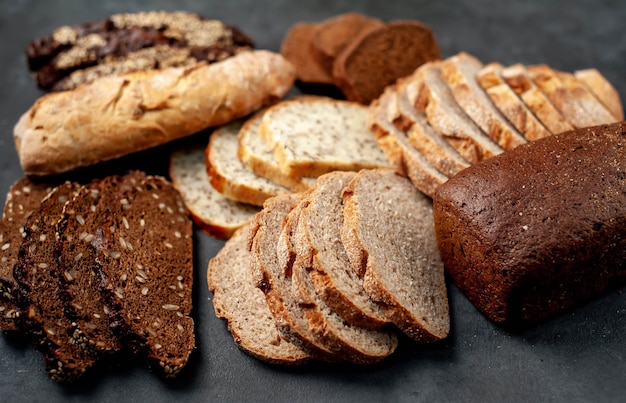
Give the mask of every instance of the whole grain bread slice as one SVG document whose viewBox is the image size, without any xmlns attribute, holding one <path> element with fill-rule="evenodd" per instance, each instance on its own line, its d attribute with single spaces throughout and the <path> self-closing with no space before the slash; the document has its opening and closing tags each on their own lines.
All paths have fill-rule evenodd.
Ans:
<svg viewBox="0 0 626 403">
<path fill-rule="evenodd" d="M 554 134 L 571 130 L 574 128 L 541 90 L 535 84 L 528 74 L 526 67 L 521 64 L 516 64 L 505 68 L 501 70 L 501 75 L 504 80 L 517 95 L 523 100 L 526 105 L 545 126 L 548 130 Z"/>
<path fill-rule="evenodd" d="M 613 86 L 597 69 L 589 68 L 590 69 L 579 70 L 574 72 L 575 77 L 586 85 L 590 91 L 612 114 L 618 121 L 624 121 L 624 113 L 622 103 L 619 94 Z"/>
<path fill-rule="evenodd" d="M 342 239 L 346 248 L 358 248 L 351 256 L 361 256 L 360 260 L 353 262 L 353 266 L 360 272 L 364 268 L 364 287 L 373 298 L 384 306 L 391 321 L 410 337 L 421 342 L 432 342 L 446 337 L 449 331 L 449 311 L 443 264 L 440 259 L 436 243 L 431 201 L 415 189 L 409 181 L 390 170 L 378 170 L 360 171 L 344 190 L 344 223 Z"/>
<path fill-rule="evenodd" d="M 193 266 L 192 239 L 192 224 L 181 198 L 171 184 L 161 177 L 149 176 L 129 191 L 119 194 L 111 205 L 108 220 L 98 229 L 92 242 L 96 249 L 101 288 L 111 321 L 112 330 L 130 348 L 136 353 L 147 356 L 148 364 L 152 370 L 168 378 L 176 376 L 186 364 L 195 346 L 194 323 L 190 315 L 192 308 Z"/>
<path fill-rule="evenodd" d="M 448 84 L 456 101 L 463 109 L 486 134 L 505 150 L 509 150 L 525 143 L 526 139 L 509 122 L 500 112 L 479 84 L 476 77 L 483 65 L 479 60 L 464 52 L 462 52 L 444 60 L 441 64 L 442 77 Z"/>
<path fill-rule="evenodd" d="M 263 292 L 253 284 L 253 267 L 257 262 L 249 248 L 249 243 L 252 238 L 252 223 L 244 226 L 229 239 L 217 255 L 209 261 L 207 276 L 209 289 L 213 295 L 213 305 L 217 316 L 228 321 L 228 329 L 232 334 L 236 344 L 245 352 L 257 358 L 267 362 L 281 364 L 301 364 L 311 359 L 310 355 L 289 341 L 278 329 L 268 305 Z"/>
<path fill-rule="evenodd" d="M 416 109 L 425 113 L 430 124 L 439 133 L 469 162 L 473 164 L 505 151 L 482 131 L 457 103 L 448 85 L 442 78 L 440 64 L 432 62 L 424 65 L 418 69 L 407 84 L 406 93 L 410 101 Z"/>
<path fill-rule="evenodd" d="M 281 194 L 287 193 L 290 191 L 264 177 L 257 175 L 246 167 L 238 158 L 238 135 L 244 121 L 239 120 L 219 128 L 212 133 L 206 151 L 207 172 L 211 179 L 211 185 L 219 192 L 230 199 L 241 202 L 261 206 L 266 199 Z"/>
<path fill-rule="evenodd" d="M 477 74 L 477 80 L 495 105 L 528 141 L 533 141 L 550 135 L 551 134 L 517 95 L 507 83 L 501 78 L 501 72 L 504 66 L 498 63 L 490 63 L 482 68 Z"/>
<path fill-rule="evenodd" d="M 269 108 L 263 116 L 260 132 L 262 137 L 273 150 L 281 168 L 286 174 L 296 176 L 316 176 L 335 170 L 355 170 L 374 167 L 389 166 L 386 158 L 366 124 L 367 114 L 367 107 L 353 102 L 336 100 L 324 97 L 305 96 L 281 102 Z M 310 141 L 313 136 L 316 141 Z"/>
<path fill-rule="evenodd" d="M 173 152 L 170 159 L 169 174 L 173 184 L 180 194 L 195 223 L 201 230 L 218 239 L 228 239 L 239 228 L 247 222 L 251 221 L 253 217 L 260 209 L 256 206 L 234 201 L 222 195 L 211 186 L 209 177 L 206 170 L 205 145 L 191 145 L 177 149 Z"/>
<path fill-rule="evenodd" d="M 96 363 L 96 358 L 88 354 L 73 341 L 70 335 L 71 323 L 65 315 L 65 307 L 60 296 L 61 288 L 56 249 L 57 225 L 62 216 L 63 205 L 75 195 L 79 188 L 77 183 L 67 182 L 53 189 L 41 203 L 39 208 L 31 213 L 24 228 L 26 236 L 20 247 L 19 260 L 14 269 L 14 276 L 19 286 L 18 299 L 21 313 L 17 321 L 18 329 L 33 336 L 36 348 L 44 354 L 47 371 L 52 379 L 61 382 L 71 382 L 79 378 Z"/>
<path fill-rule="evenodd" d="M 43 199 L 52 189 L 52 185 L 47 183 L 34 183 L 23 177 L 12 184 L 7 194 L 2 219 L 0 223 L 0 331 L 13 331 L 17 330 L 15 319 L 19 314 L 19 309 L 16 297 L 18 285 L 13 275 L 13 269 L 18 260 L 18 255 L 25 233 L 24 226 L 30 213 L 39 207 Z"/>
</svg>

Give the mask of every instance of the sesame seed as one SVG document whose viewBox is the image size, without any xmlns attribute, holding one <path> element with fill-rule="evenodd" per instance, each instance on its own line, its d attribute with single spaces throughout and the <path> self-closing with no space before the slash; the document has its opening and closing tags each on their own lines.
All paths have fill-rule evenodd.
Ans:
<svg viewBox="0 0 626 403">
<path fill-rule="evenodd" d="M 179 231 L 175 231 L 174 234 L 176 238 L 181 238 L 182 236 L 180 232 Z"/>
<path fill-rule="evenodd" d="M 141 291 L 141 294 L 145 296 L 146 295 L 147 295 L 149 291 L 148 287 L 143 287 Z"/>
<path fill-rule="evenodd" d="M 39 238 L 39 242 L 40 241 L 42 242 L 46 240 L 46 236 L 45 234 L 41 234 Z"/>
<path fill-rule="evenodd" d="M 86 232 L 81 232 L 79 235 L 79 240 L 83 240 L 87 237 L 88 233 Z"/>
<path fill-rule="evenodd" d="M 67 202 L 68 198 L 65 196 L 59 196 L 58 199 L 59 202 L 63 203 Z"/>
<path fill-rule="evenodd" d="M 149 278 L 148 274 L 144 271 L 140 269 L 138 269 L 137 272 L 139 275 L 140 276 L 146 280 L 150 279 Z"/>
<path fill-rule="evenodd" d="M 46 332 L 49 334 L 54 336 L 57 333 L 52 329 L 46 329 Z"/>
<path fill-rule="evenodd" d="M 139 270 L 143 269 L 143 265 L 139 263 L 136 264 L 137 269 L 141 269 Z"/>
<path fill-rule="evenodd" d="M 120 200 L 120 203 L 123 205 L 128 205 L 129 203 L 128 199 L 126 198 L 124 198 Z"/>
<path fill-rule="evenodd" d="M 145 221 L 146 220 L 142 219 L 140 220 L 140 224 L 142 227 L 145 226 Z"/>
<path fill-rule="evenodd" d="M 85 242 L 90 242 L 94 239 L 94 235 L 93 234 L 89 234 L 84 238 Z"/>
<path fill-rule="evenodd" d="M 65 277 L 67 281 L 72 281 L 74 278 L 70 272 L 69 271 L 65 271 L 64 273 L 64 277 Z"/>
<path fill-rule="evenodd" d="M 73 209 L 69 209 L 65 212 L 70 215 L 71 215 L 75 214 L 75 210 Z"/>
<path fill-rule="evenodd" d="M 6 243 L 1 247 L 1 251 L 2 249 L 3 251 L 6 250 L 10 247 L 10 243 Z"/>
<path fill-rule="evenodd" d="M 129 223 L 126 217 L 123 217 L 122 219 L 124 227 L 127 229 L 129 229 Z"/>
<path fill-rule="evenodd" d="M 179 309 L 180 307 L 178 305 L 172 304 L 166 304 L 162 306 L 163 309 L 171 311 L 175 311 Z"/>
<path fill-rule="evenodd" d="M 112 251 L 110 254 L 110 255 L 113 259 L 117 259 L 120 258 L 121 254 L 121 252 L 117 251 Z"/>
<path fill-rule="evenodd" d="M 183 317 L 183 316 L 182 312 L 178 311 L 177 314 L 177 316 L 182 317 Z"/>
<path fill-rule="evenodd" d="M 29 193 L 31 192 L 31 188 L 27 186 L 24 186 L 22 189 L 23 192 L 25 193 Z"/>
<path fill-rule="evenodd" d="M 159 209 L 163 209 L 165 208 L 165 204 L 163 203 L 159 203 L 158 207 Z"/>
<path fill-rule="evenodd" d="M 38 263 L 38 267 L 43 269 L 48 268 L 48 264 L 44 263 L 40 263 L 39 265 Z"/>
<path fill-rule="evenodd" d="M 78 261 L 82 258 L 83 254 L 82 253 L 78 253 L 74 258 L 74 261 Z"/>
<path fill-rule="evenodd" d="M 84 225 L 85 223 L 85 221 L 83 217 L 81 216 L 83 215 L 78 215 L 77 214 L 76 219 L 79 223 L 79 224 Z"/>
<path fill-rule="evenodd" d="M 168 213 L 173 214 L 173 211 L 171 207 L 167 206 L 166 209 Z"/>
<path fill-rule="evenodd" d="M 162 345 L 157 343 L 154 347 L 156 348 L 154 349 L 158 349 L 157 350 L 162 348 Z"/>
<path fill-rule="evenodd" d="M 101 315 L 97 313 L 94 313 L 93 316 L 94 317 L 98 319 L 102 318 L 101 317 Z"/>
<path fill-rule="evenodd" d="M 156 337 L 157 335 L 155 331 L 151 328 L 150 327 L 146 327 L 146 331 L 153 337 Z M 159 363 L 162 364 L 162 362 Z"/>
<path fill-rule="evenodd" d="M 152 196 L 154 199 L 159 199 L 159 195 L 155 193 L 153 193 Z"/>
<path fill-rule="evenodd" d="M 183 276 L 179 275 L 177 277 L 178 282 L 179 281 L 183 281 Z"/>
<path fill-rule="evenodd" d="M 119 288 L 116 288 L 115 292 L 114 292 L 117 297 L 121 299 L 125 298 L 124 297 L 122 289 L 118 287 Z"/>
<path fill-rule="evenodd" d="M 143 284 L 144 282 L 145 284 L 146 280 L 140 276 L 137 276 L 135 277 L 138 282 Z"/>
<path fill-rule="evenodd" d="M 91 205 L 90 207 L 90 211 L 92 212 L 96 212 L 97 209 L 95 205 Z"/>
<path fill-rule="evenodd" d="M 173 245 L 171 243 L 167 242 L 165 242 L 165 246 L 170 249 L 174 248 L 173 247 Z"/>
<path fill-rule="evenodd" d="M 177 324 L 177 326 L 178 330 L 182 333 L 184 331 L 184 327 L 180 324 Z"/>
<path fill-rule="evenodd" d="M 127 279 L 127 275 L 128 274 L 124 273 L 120 276 L 121 281 L 126 281 Z"/>
</svg>

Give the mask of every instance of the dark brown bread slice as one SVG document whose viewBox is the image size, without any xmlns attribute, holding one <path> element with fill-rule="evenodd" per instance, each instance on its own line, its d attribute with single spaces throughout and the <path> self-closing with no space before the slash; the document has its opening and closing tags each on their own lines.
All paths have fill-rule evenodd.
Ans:
<svg viewBox="0 0 626 403">
<path fill-rule="evenodd" d="M 71 325 L 65 314 L 64 305 L 60 297 L 60 282 L 56 254 L 57 240 L 57 225 L 62 215 L 62 209 L 66 202 L 75 195 L 79 188 L 78 184 L 69 182 L 61 185 L 48 194 L 38 209 L 29 216 L 25 226 L 26 236 L 19 250 L 19 260 L 14 270 L 14 275 L 19 285 L 19 304 L 22 311 L 17 322 L 20 329 L 33 335 L 38 349 L 44 353 L 47 370 L 52 379 L 62 382 L 70 382 L 80 377 L 84 372 L 95 364 L 96 359 L 88 354 L 72 341 L 70 335 Z"/>
<path fill-rule="evenodd" d="M 355 249 L 349 256 L 360 258 L 351 262 L 358 272 L 364 272 L 364 289 L 385 308 L 389 319 L 410 337 L 421 342 L 432 342 L 445 338 L 448 334 L 450 325 L 447 293 L 444 275 L 444 268 L 438 253 L 430 199 L 421 193 L 406 179 L 389 170 L 361 170 L 344 190 L 344 225 L 342 231 L 342 240 L 346 249 Z"/>
<path fill-rule="evenodd" d="M 317 24 L 312 35 L 311 45 L 309 50 L 315 59 L 329 75 L 332 75 L 334 59 L 356 38 L 362 33 L 372 29 L 380 27 L 384 25 L 382 21 L 357 13 L 346 13 L 325 20 Z"/>
<path fill-rule="evenodd" d="M 228 321 L 228 329 L 232 333 L 235 343 L 245 352 L 257 358 L 271 363 L 284 364 L 298 364 L 306 362 L 311 358 L 309 354 L 292 343 L 278 330 L 273 316 L 266 301 L 264 293 L 253 284 L 253 268 L 256 264 L 256 260 L 249 248 L 249 243 L 253 235 L 251 224 L 246 224 L 229 239 L 217 255 L 209 263 L 207 274 L 207 280 L 209 289 L 213 295 L 213 303 L 216 315 Z"/>
<path fill-rule="evenodd" d="M 625 160 L 626 122 L 566 132 L 535 141 L 463 171 L 439 188 L 434 198 L 434 214 L 438 245 L 446 269 L 456 284 L 476 307 L 493 321 L 517 326 L 544 320 L 600 294 L 608 288 L 622 284 L 626 277 L 626 187 Z"/>
<path fill-rule="evenodd" d="M 147 12 L 114 15 L 105 20 L 73 26 L 64 26 L 57 29 L 49 36 L 37 39 L 29 44 L 26 53 L 30 70 L 34 72 L 34 79 L 41 88 L 58 91 L 71 89 L 82 83 L 89 82 L 99 77 L 114 74 L 121 74 L 134 71 L 193 65 L 200 61 L 211 63 L 216 62 L 242 51 L 251 49 L 253 45 L 252 40 L 240 31 L 217 20 L 208 20 L 191 13 L 179 12 L 151 11 Z"/>
<path fill-rule="evenodd" d="M 353 41 L 335 60 L 333 71 L 333 75 L 338 86 L 344 93 L 347 99 L 367 104 L 378 97 L 388 85 L 392 84 L 399 78 L 409 75 L 418 67 L 428 61 L 441 59 L 441 53 L 432 30 L 425 25 L 414 21 L 395 21 L 378 28 L 367 31 Z"/>
<path fill-rule="evenodd" d="M 17 329 L 14 318 L 19 312 L 16 298 L 17 284 L 13 275 L 13 269 L 18 260 L 18 253 L 25 234 L 24 225 L 31 212 L 39 207 L 43 199 L 52 189 L 51 184 L 41 183 L 32 183 L 27 177 L 14 182 L 8 192 L 3 212 L 3 216 L 0 222 L 0 330 L 7 331 L 13 331 Z"/>
<path fill-rule="evenodd" d="M 112 321 L 112 329 L 135 353 L 146 354 L 151 369 L 169 378 L 177 375 L 187 362 L 195 344 L 193 319 L 189 316 L 192 309 L 193 264 L 192 243 L 192 224 L 180 196 L 170 183 L 161 177 L 149 176 L 130 191 L 119 195 L 111 205 L 109 218 L 103 227 L 97 230 L 92 244 L 96 247 L 103 296 Z"/>
<path fill-rule="evenodd" d="M 66 315 L 72 322 L 71 337 L 78 345 L 89 353 L 102 352 L 113 352 L 122 349 L 122 344 L 118 337 L 111 333 L 109 316 L 101 297 L 99 276 L 95 260 L 96 251 L 92 244 L 99 229 L 108 218 L 108 207 L 112 205 L 118 193 L 128 191 L 146 177 L 142 172 L 133 172 L 125 176 L 110 176 L 100 181 L 95 181 L 80 188 L 76 196 L 66 203 L 58 228 L 59 239 L 58 256 L 61 286 Z"/>
</svg>

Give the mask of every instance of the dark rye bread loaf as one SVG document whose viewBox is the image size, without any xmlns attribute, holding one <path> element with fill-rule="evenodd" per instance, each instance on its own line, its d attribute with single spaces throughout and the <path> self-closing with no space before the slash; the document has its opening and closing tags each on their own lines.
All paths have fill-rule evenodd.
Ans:
<svg viewBox="0 0 626 403">
<path fill-rule="evenodd" d="M 111 328 L 135 353 L 146 354 L 151 368 L 166 377 L 175 377 L 186 363 L 195 345 L 193 319 L 189 316 L 192 308 L 193 265 L 192 244 L 192 223 L 177 191 L 162 177 L 149 176 L 130 191 L 119 195 L 111 205 L 109 219 L 97 230 L 92 244 L 96 247 L 98 267 L 103 295 L 112 323 Z"/>
<path fill-rule="evenodd" d="M 78 378 L 89 368 L 94 365 L 96 361 L 71 340 L 70 333 L 70 322 L 65 315 L 65 308 L 60 296 L 60 284 L 56 251 L 57 224 L 61 217 L 64 204 L 75 195 L 79 188 L 79 184 L 67 182 L 49 193 L 39 207 L 29 217 L 25 226 L 26 235 L 19 251 L 19 260 L 14 270 L 14 275 L 19 285 L 19 294 L 18 299 L 21 313 L 17 321 L 18 329 L 33 336 L 37 347 L 44 355 L 47 369 L 51 378 L 61 382 L 72 381 Z"/>
<path fill-rule="evenodd" d="M 39 207 L 44 197 L 53 189 L 49 183 L 32 183 L 27 177 L 14 182 L 8 192 L 0 225 L 0 330 L 7 331 L 13 331 L 17 329 L 14 319 L 19 313 L 16 297 L 17 284 L 13 275 L 13 269 L 18 260 L 19 249 L 25 236 L 24 225 L 31 212 Z"/>
<path fill-rule="evenodd" d="M 26 51 L 28 64 L 38 86 L 42 88 L 55 91 L 71 89 L 82 83 L 89 82 L 101 76 L 126 73 L 132 71 L 187 66 L 203 61 L 210 63 L 219 61 L 245 50 L 251 49 L 253 45 L 252 40 L 236 28 L 215 20 L 208 20 L 195 14 L 183 12 L 150 11 L 146 12 L 123 14 L 116 14 L 105 20 L 58 28 L 49 36 L 37 39 L 30 43 Z"/>
<path fill-rule="evenodd" d="M 91 353 L 119 351 L 122 347 L 120 339 L 111 333 L 109 317 L 100 294 L 100 281 L 95 260 L 96 251 L 92 244 L 95 238 L 96 233 L 108 216 L 108 208 L 114 201 L 118 193 L 126 192 L 146 177 L 141 172 L 133 172 L 125 176 L 110 176 L 100 181 L 95 181 L 80 188 L 76 196 L 67 202 L 63 211 L 63 217 L 58 224 L 59 242 L 57 250 L 63 303 L 65 303 L 65 313 L 72 323 L 71 337 L 80 347 Z M 122 218 L 123 225 L 127 222 Z"/>
<path fill-rule="evenodd" d="M 434 196 L 434 214 L 438 246 L 447 271 L 457 285 L 474 305 L 493 321 L 514 325 L 536 323 L 599 295 L 610 286 L 621 284 L 626 277 L 626 174 L 625 160 L 626 123 L 594 127 L 558 134 L 524 145 L 465 170 L 440 187 Z"/>
</svg>

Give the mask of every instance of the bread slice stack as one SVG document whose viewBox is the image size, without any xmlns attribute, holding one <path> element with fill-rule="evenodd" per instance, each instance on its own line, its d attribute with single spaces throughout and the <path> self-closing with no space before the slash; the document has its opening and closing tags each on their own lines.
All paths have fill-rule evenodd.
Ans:
<svg viewBox="0 0 626 403">
<path fill-rule="evenodd" d="M 228 327 L 240 348 L 255 357 L 271 363 L 294 364 L 312 360 L 366 364 L 380 361 L 394 352 L 398 343 L 397 330 L 420 342 L 433 342 L 445 338 L 449 330 L 448 300 L 444 276 L 435 241 L 431 201 L 414 187 L 408 179 L 391 169 L 378 168 L 349 172 L 336 171 L 319 176 L 314 187 L 302 193 L 282 195 L 268 199 L 252 221 L 237 232 L 208 264 L 208 282 L 217 316 L 228 320 Z M 225 286 L 236 275 L 239 279 L 236 288 Z"/>
<path fill-rule="evenodd" d="M 357 103 L 316 96 L 302 96 L 283 101 L 255 113 L 247 118 L 219 128 L 212 133 L 205 150 L 203 145 L 176 151 L 172 156 L 170 166 L 170 176 L 183 197 L 199 226 L 215 237 L 223 239 L 229 238 L 236 229 L 248 222 L 268 198 L 306 190 L 313 186 L 317 177 L 330 171 L 354 171 L 365 168 L 388 167 L 389 163 L 367 126 L 367 107 Z"/>
<path fill-rule="evenodd" d="M 462 52 L 444 60 L 425 63 L 408 76 L 400 79 L 369 106 L 368 125 L 375 135 L 379 145 L 398 170 L 405 172 L 419 190 L 432 197 L 436 188 L 462 169 L 530 141 L 575 128 L 614 123 L 623 119 L 623 108 L 618 94 L 608 81 L 595 69 L 582 70 L 573 74 L 555 70 L 545 65 L 526 66 L 519 64 L 507 67 L 497 63 L 483 64 L 472 55 Z"/>
</svg>

